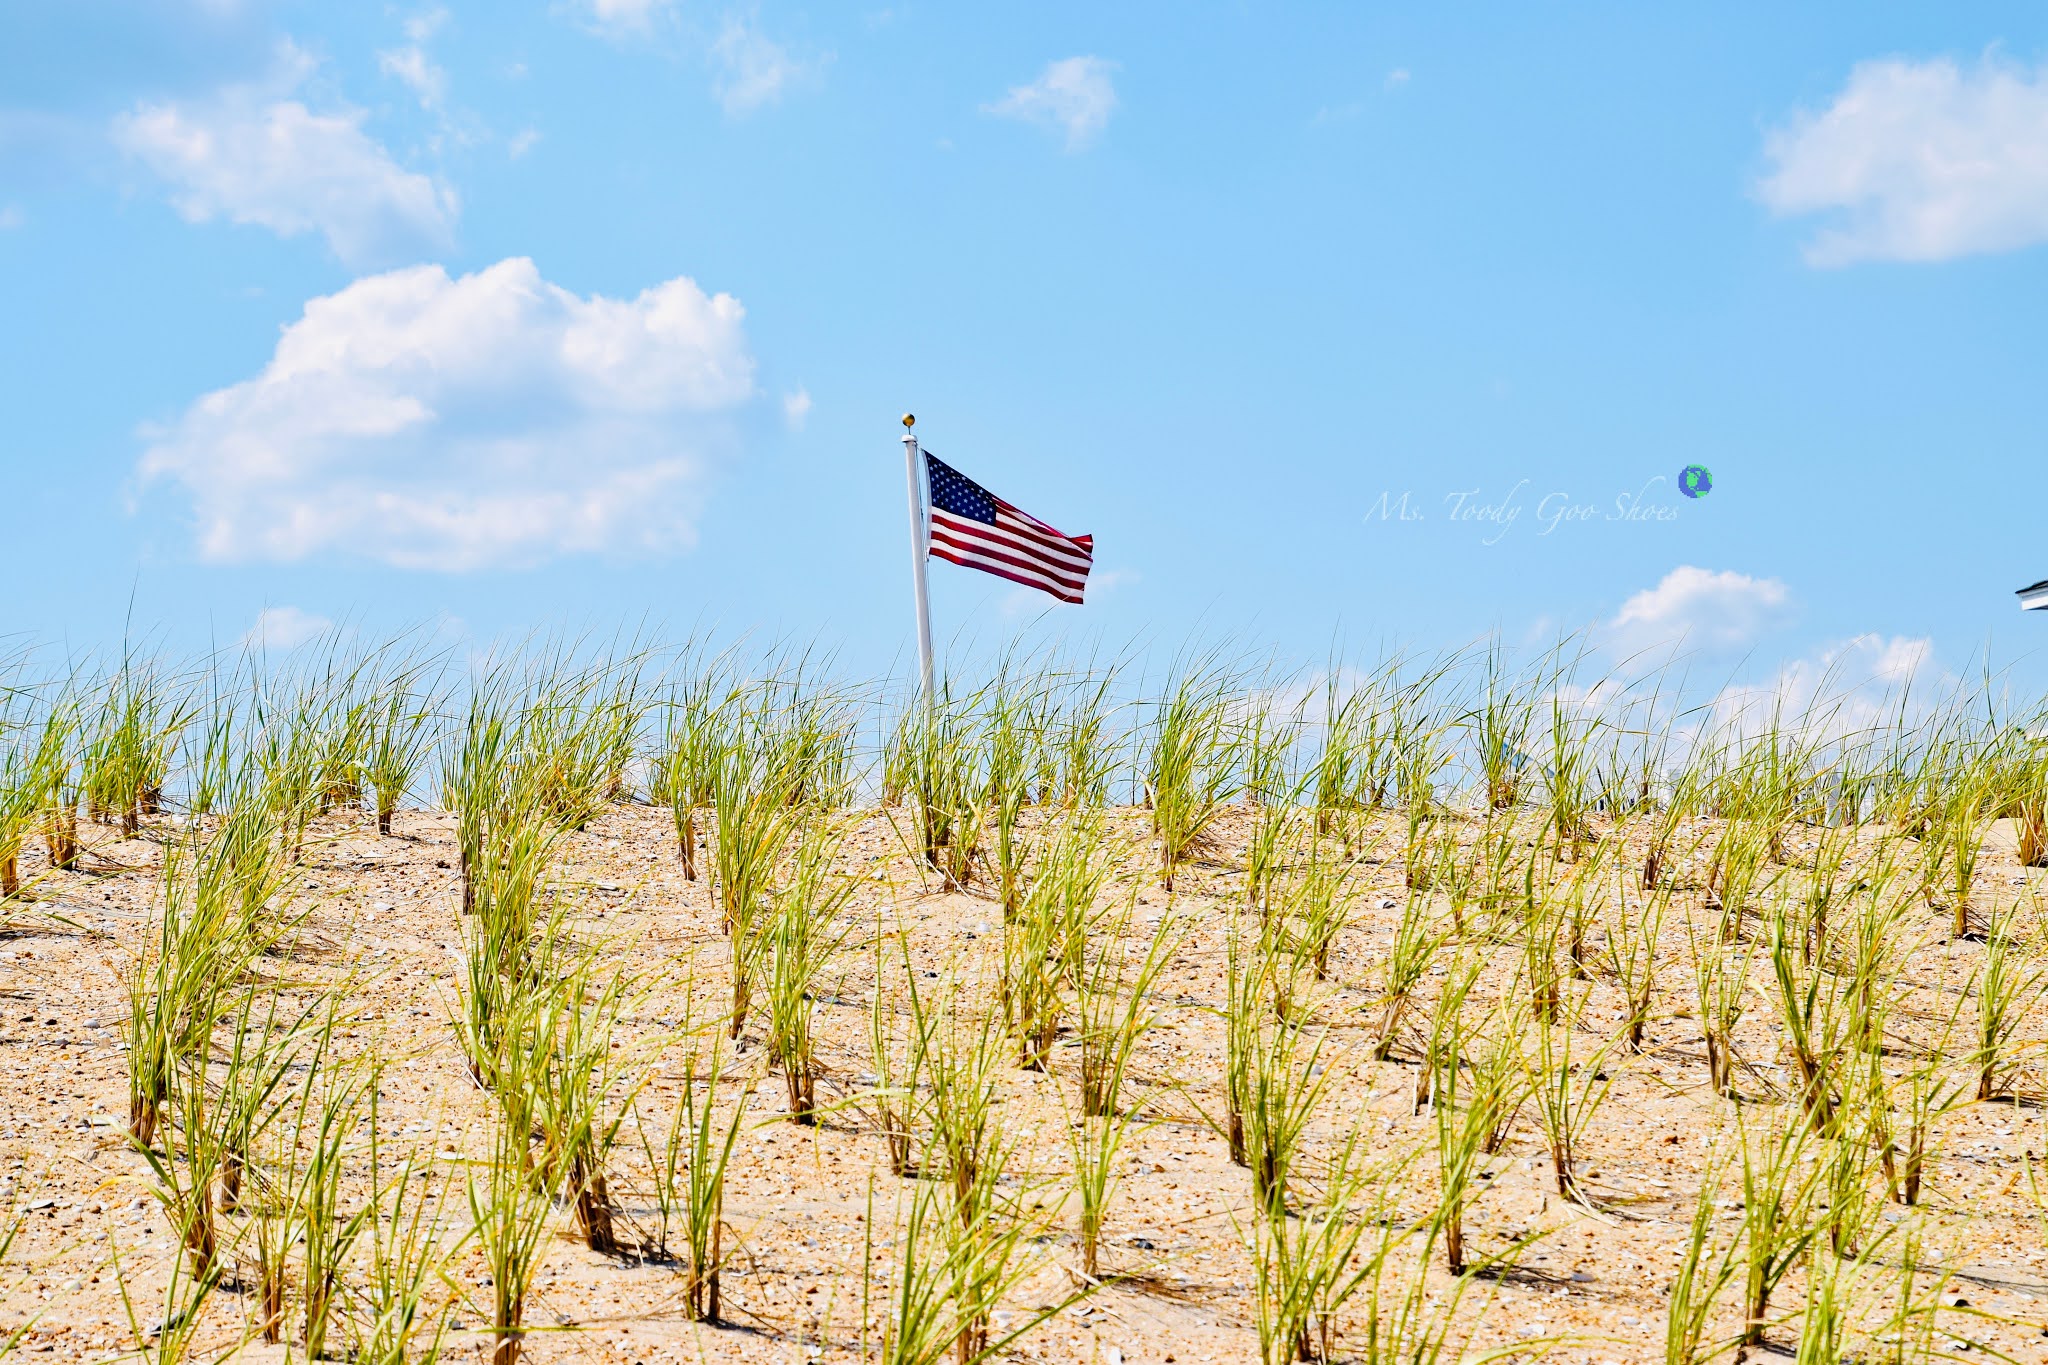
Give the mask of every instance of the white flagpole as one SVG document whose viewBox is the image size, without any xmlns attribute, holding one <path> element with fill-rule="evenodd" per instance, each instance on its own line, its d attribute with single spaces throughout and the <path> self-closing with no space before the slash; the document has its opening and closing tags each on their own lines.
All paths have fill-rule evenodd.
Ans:
<svg viewBox="0 0 2048 1365">
<path fill-rule="evenodd" d="M 918 442 L 913 430 L 914 416 L 906 412 L 903 417 L 912 552 L 915 607 L 919 639 L 922 691 L 928 706 L 934 698 L 934 668 L 927 585 L 928 536 L 929 530 L 922 491 L 923 480 Z"/>
</svg>

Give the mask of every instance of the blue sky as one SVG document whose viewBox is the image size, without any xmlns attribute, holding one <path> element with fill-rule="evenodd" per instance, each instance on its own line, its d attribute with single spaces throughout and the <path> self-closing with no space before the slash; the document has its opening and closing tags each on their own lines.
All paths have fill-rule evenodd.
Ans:
<svg viewBox="0 0 2048 1365">
<path fill-rule="evenodd" d="M 2048 14 L 2021 6 L 1644 7 L 725 6 L 658 0 L 348 6 L 83 2 L 0 10 L 0 451 L 14 579 L 0 631 L 90 650 L 133 630 L 180 650 L 329 619 L 380 632 L 428 620 L 467 638 L 637 621 L 828 641 L 860 672 L 899 662 L 911 639 L 899 412 L 913 408 L 929 447 L 1012 502 L 1098 544 L 1091 603 L 1067 609 L 942 563 L 931 572 L 938 635 L 988 644 L 1052 628 L 1120 644 L 1225 636 L 1312 661 L 1337 639 L 1437 646 L 1587 627 L 1616 654 L 1681 639 L 1706 671 L 1768 673 L 1839 656 L 1880 673 L 1917 659 L 1960 671 L 1987 649 L 2038 687 L 2041 617 L 2019 615 L 2011 591 L 2043 576 L 2040 300 L 2048 274 Z M 1689 501 L 1675 480 L 1693 462 L 1713 470 L 1713 492 Z M 1456 506 L 1520 507 L 1513 521 L 1453 518 Z"/>
</svg>

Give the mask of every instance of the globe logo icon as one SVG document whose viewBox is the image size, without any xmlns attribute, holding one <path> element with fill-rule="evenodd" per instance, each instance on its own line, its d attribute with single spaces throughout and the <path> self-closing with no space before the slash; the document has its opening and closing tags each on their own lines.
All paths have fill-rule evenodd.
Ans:
<svg viewBox="0 0 2048 1365">
<path fill-rule="evenodd" d="M 1713 484 L 1711 473 L 1705 466 L 1695 464 L 1686 466 L 1681 472 L 1678 480 L 1681 491 L 1688 497 L 1694 499 L 1701 498 L 1711 491 Z"/>
</svg>

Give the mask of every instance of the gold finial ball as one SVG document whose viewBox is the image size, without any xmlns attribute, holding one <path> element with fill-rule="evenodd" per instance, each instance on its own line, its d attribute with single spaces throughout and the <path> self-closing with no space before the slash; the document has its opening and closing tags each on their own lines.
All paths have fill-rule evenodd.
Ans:
<svg viewBox="0 0 2048 1365">
<path fill-rule="evenodd" d="M 902 425 L 907 429 L 913 427 L 915 422 L 914 414 L 906 413 L 901 417 Z"/>
</svg>

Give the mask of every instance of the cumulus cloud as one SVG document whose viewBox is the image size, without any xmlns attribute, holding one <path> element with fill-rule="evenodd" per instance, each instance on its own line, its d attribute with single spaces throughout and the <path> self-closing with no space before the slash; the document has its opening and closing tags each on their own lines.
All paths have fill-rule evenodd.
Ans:
<svg viewBox="0 0 2048 1365">
<path fill-rule="evenodd" d="M 724 434 L 719 415 L 750 399 L 755 385 L 739 302 L 678 276 L 629 299 L 580 296 L 543 280 L 532 261 L 516 257 L 458 279 L 429 265 L 370 276 L 307 304 L 259 375 L 200 397 L 171 428 L 155 434 L 138 467 L 143 482 L 176 484 L 191 498 L 199 554 L 210 562 L 292 561 L 338 553 L 404 567 L 453 571 L 530 564 L 563 554 L 656 552 L 689 545 L 702 467 Z"/>
<path fill-rule="evenodd" d="M 311 60 L 287 47 L 281 79 L 263 85 L 230 86 L 209 99 L 141 104 L 114 120 L 113 142 L 168 184 L 173 205 L 189 222 L 217 219 L 261 226 L 287 237 L 317 230 L 341 260 L 354 266 L 386 259 L 423 246 L 444 247 L 451 242 L 459 205 L 454 190 L 432 177 L 402 168 L 364 129 L 365 110 L 342 106 L 318 113 L 296 98 L 285 98 L 312 70 Z"/>
<path fill-rule="evenodd" d="M 1004 99 L 984 107 L 986 112 L 1048 127 L 1063 133 L 1068 152 L 1083 150 L 1101 134 L 1118 104 L 1112 78 L 1119 64 L 1094 56 L 1076 56 L 1051 62 L 1034 82 L 1012 88 Z"/>
<path fill-rule="evenodd" d="M 1670 570 L 1657 584 L 1628 598 L 1602 633 L 1615 649 L 1632 653 L 1680 647 L 1730 648 L 1750 643 L 1790 602 L 1786 586 L 1776 579 L 1759 579 L 1732 570 L 1714 571 L 1687 565 Z"/>
<path fill-rule="evenodd" d="M 287 651 L 330 632 L 335 623 L 328 617 L 307 612 L 295 606 L 266 607 L 258 615 L 253 625 L 243 638 L 243 643 L 251 648 Z"/>
<path fill-rule="evenodd" d="M 1826 110 L 1801 112 L 1766 137 L 1765 154 L 1773 166 L 1756 188 L 1762 201 L 1778 215 L 1833 214 L 1838 220 L 1807 243 L 1806 258 L 1817 266 L 1837 266 L 1863 260 L 1937 261 L 1970 254 L 2011 250 L 2048 239 L 2048 67 L 2026 68 L 1990 56 L 1968 70 L 1947 59 L 1918 62 L 1895 58 L 1861 63 Z"/>
</svg>

